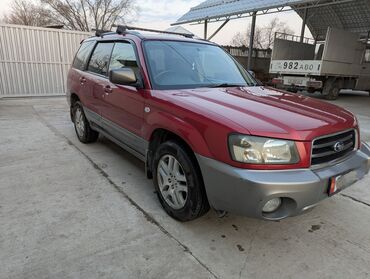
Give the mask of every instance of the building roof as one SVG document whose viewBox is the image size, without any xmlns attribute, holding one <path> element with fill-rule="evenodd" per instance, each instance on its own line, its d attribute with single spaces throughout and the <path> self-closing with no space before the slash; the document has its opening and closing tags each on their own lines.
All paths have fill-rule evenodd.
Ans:
<svg viewBox="0 0 370 279">
<path fill-rule="evenodd" d="M 195 35 L 194 34 L 185 28 L 181 26 L 173 26 L 165 30 L 166 31 L 179 33 L 191 35 Z"/>
<path fill-rule="evenodd" d="M 318 38 L 325 37 L 327 28 L 329 26 L 347 30 L 358 33 L 365 36 L 370 29 L 370 0 L 206 0 L 206 1 L 192 8 L 184 15 L 176 21 L 175 25 L 195 22 L 200 23 L 205 20 L 214 21 L 218 21 L 228 19 L 234 19 L 249 16 L 254 12 L 261 14 L 290 10 L 295 10 L 302 18 L 304 13 L 303 9 L 306 7 L 310 8 L 308 13 L 307 24 L 313 36 Z"/>
</svg>

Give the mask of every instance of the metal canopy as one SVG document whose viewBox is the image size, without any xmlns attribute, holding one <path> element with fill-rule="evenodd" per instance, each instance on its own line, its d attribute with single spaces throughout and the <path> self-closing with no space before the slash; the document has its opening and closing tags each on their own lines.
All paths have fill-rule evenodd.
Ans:
<svg viewBox="0 0 370 279">
<path fill-rule="evenodd" d="M 255 13 L 256 15 L 273 13 L 291 10 L 295 10 L 303 19 L 305 11 L 308 7 L 307 24 L 313 36 L 320 39 L 324 37 L 328 26 L 335 27 L 364 35 L 365 36 L 370 29 L 370 0 L 208 0 L 190 9 L 191 10 L 176 21 L 173 25 L 177 25 L 187 23 L 200 23 L 221 21 L 251 16 Z"/>
<path fill-rule="evenodd" d="M 314 38 L 321 39 L 325 39 L 326 33 L 329 26 L 360 34 L 363 37 L 367 37 L 367 35 L 370 30 L 370 0 L 358 0 L 355 1 L 343 3 L 336 5 L 326 6 L 318 8 L 312 8 L 307 11 L 307 25 L 311 32 Z M 295 10 L 303 19 L 304 14 L 304 10 Z"/>
</svg>

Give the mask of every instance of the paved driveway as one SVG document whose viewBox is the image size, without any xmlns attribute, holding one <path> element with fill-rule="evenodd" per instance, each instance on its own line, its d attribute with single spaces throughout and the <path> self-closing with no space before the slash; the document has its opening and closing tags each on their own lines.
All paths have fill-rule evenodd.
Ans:
<svg viewBox="0 0 370 279">
<path fill-rule="evenodd" d="M 64 98 L 0 100 L 0 278 L 268 278 L 370 278 L 370 176 L 342 193 L 321 203 L 317 208 L 302 216 L 291 218 L 278 222 L 269 222 L 230 215 L 221 219 L 212 211 L 201 219 L 187 223 L 178 223 L 167 216 L 161 208 L 153 190 L 152 182 L 144 178 L 144 164 L 102 137 L 96 144 L 84 145 L 78 142 L 68 115 L 68 108 Z M 370 141 L 370 98 L 363 96 L 352 98 L 345 97 L 336 102 L 358 111 L 363 130 L 369 131 L 362 136 Z"/>
</svg>

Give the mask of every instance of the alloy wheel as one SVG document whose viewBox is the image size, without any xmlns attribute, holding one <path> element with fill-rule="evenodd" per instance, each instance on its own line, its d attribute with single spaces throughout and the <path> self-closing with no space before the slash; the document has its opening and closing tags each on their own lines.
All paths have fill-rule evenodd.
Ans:
<svg viewBox="0 0 370 279">
<path fill-rule="evenodd" d="M 157 173 L 158 185 L 162 196 L 168 205 L 175 210 L 179 210 L 185 206 L 188 194 L 188 185 L 184 170 L 178 160 L 174 156 L 170 155 L 165 155 L 159 160 L 157 168 Z"/>
<path fill-rule="evenodd" d="M 80 107 L 78 107 L 75 112 L 75 124 L 78 135 L 81 139 L 84 135 L 85 131 L 85 120 L 83 114 L 83 113 Z"/>
</svg>

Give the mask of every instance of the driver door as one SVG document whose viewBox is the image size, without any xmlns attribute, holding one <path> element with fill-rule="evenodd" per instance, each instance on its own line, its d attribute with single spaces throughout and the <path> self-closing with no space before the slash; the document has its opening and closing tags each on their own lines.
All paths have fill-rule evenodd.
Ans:
<svg viewBox="0 0 370 279">
<path fill-rule="evenodd" d="M 144 121 L 144 90 L 138 89 L 132 86 L 115 85 L 108 80 L 101 84 L 102 100 L 104 104 L 101 112 L 104 128 L 114 137 L 121 142 L 143 155 L 145 155 L 146 143 L 142 138 L 142 129 Z M 126 41 L 120 41 L 115 43 L 112 53 L 108 72 L 111 70 L 127 67 L 133 69 L 135 73 L 139 73 L 138 60 L 136 56 L 134 45 Z"/>
</svg>

